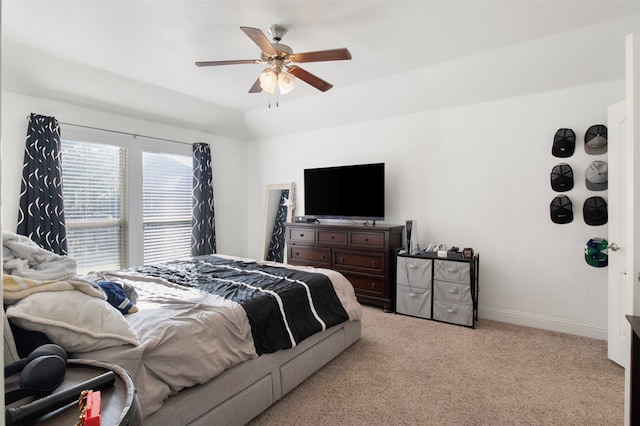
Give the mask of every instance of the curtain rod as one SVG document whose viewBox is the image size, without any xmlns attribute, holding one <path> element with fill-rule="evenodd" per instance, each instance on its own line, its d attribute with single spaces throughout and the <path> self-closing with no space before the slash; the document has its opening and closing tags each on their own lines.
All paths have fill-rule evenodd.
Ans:
<svg viewBox="0 0 640 426">
<path fill-rule="evenodd" d="M 120 134 L 133 136 L 134 138 L 138 137 L 142 137 L 151 139 L 171 142 L 192 145 L 193 143 L 186 142 L 163 138 L 154 137 L 126 132 L 107 129 L 89 126 L 70 123 L 59 121 L 59 124 L 61 124 L 89 129 L 110 132 Z"/>
</svg>

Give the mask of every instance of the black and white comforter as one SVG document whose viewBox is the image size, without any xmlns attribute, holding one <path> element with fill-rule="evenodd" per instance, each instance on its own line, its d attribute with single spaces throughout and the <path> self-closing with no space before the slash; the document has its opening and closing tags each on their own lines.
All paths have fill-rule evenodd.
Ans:
<svg viewBox="0 0 640 426">
<path fill-rule="evenodd" d="M 345 321 L 349 318 L 336 294 L 330 279 L 325 275 L 311 272 L 231 259 L 217 256 L 200 256 L 189 260 L 139 267 L 131 270 L 148 276 L 160 278 L 172 283 L 199 289 L 235 302 L 241 305 L 247 314 L 257 354 L 270 353 L 282 349 L 290 348 L 313 334 Z"/>
<path fill-rule="evenodd" d="M 345 277 L 335 271 L 244 260 L 227 256 L 216 255 L 120 271 L 93 273 L 86 277 L 91 280 L 115 281 L 132 285 L 137 291 L 139 312 L 125 316 L 140 342 L 138 346 L 122 345 L 82 354 L 73 354 L 74 357 L 104 360 L 116 363 L 126 369 L 133 377 L 144 416 L 159 410 L 164 399 L 184 388 L 206 382 L 228 369 L 260 354 L 294 346 L 308 336 L 345 320 L 359 320 L 362 313 L 351 284 Z"/>
</svg>

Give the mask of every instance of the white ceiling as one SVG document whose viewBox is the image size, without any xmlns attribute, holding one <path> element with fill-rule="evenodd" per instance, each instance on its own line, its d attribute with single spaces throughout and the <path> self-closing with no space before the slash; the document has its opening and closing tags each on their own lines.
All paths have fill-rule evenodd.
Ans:
<svg viewBox="0 0 640 426">
<path fill-rule="evenodd" d="M 392 75 L 555 35 L 640 13 L 640 1 L 591 1 L 583 0 L 561 1 L 397 1 L 330 1 L 248 1 L 140 0 L 134 1 L 90 0 L 2 0 L 3 71 L 9 71 L 3 77 L 3 86 L 37 87 L 43 78 L 29 69 L 54 58 L 59 65 L 50 67 L 51 78 L 82 89 L 77 95 L 96 103 L 103 94 L 102 79 L 107 75 L 127 83 L 123 87 L 141 83 L 240 111 L 248 111 L 266 107 L 267 94 L 248 94 L 248 90 L 264 66 L 252 64 L 202 68 L 194 66 L 195 61 L 259 58 L 259 49 L 238 27 L 245 26 L 260 28 L 266 35 L 269 25 L 280 24 L 290 29 L 282 41 L 298 52 L 348 47 L 354 58 L 350 61 L 302 64 L 303 68 L 334 84 L 334 89 L 322 93 L 300 81 L 287 98 L 330 96 L 332 91 Z M 12 70 L 7 61 L 20 64 L 20 71 Z"/>
</svg>

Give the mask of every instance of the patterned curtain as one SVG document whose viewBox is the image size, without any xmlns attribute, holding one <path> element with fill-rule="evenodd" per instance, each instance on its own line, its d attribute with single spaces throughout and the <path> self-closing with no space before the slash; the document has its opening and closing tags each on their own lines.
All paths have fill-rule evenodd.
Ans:
<svg viewBox="0 0 640 426">
<path fill-rule="evenodd" d="M 61 255 L 67 255 L 66 227 L 63 202 L 60 145 L 60 129 L 58 121 L 53 117 L 38 115 L 32 113 L 29 118 L 22 178 L 17 233 L 28 237 L 45 249 Z"/>
<path fill-rule="evenodd" d="M 193 198 L 192 237 L 192 243 L 191 252 L 192 256 L 211 254 L 216 253 L 215 217 L 214 210 L 213 187 L 213 177 L 211 163 L 211 152 L 209 144 L 205 143 L 195 143 L 193 146 Z"/>
<path fill-rule="evenodd" d="M 284 225 L 286 221 L 288 208 L 289 208 L 289 189 L 281 190 L 279 205 L 274 223 L 266 260 L 283 263 L 284 255 L 285 229 Z"/>
</svg>

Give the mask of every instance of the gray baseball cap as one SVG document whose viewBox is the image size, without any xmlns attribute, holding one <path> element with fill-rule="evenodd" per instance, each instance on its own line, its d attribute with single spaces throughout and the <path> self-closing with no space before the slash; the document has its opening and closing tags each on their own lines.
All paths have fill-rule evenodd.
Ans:
<svg viewBox="0 0 640 426">
<path fill-rule="evenodd" d="M 585 182 L 587 189 L 594 191 L 602 191 L 608 189 L 608 166 L 607 162 L 603 161 L 592 161 L 589 165 L 586 171 L 585 176 Z"/>
</svg>

